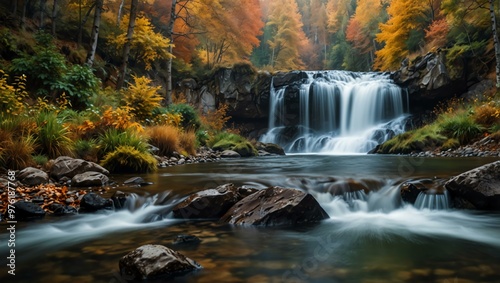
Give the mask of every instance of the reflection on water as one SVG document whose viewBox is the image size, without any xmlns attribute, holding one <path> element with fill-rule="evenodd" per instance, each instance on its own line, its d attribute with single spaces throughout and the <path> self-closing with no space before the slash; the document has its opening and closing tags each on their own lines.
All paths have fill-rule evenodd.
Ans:
<svg viewBox="0 0 500 283">
<path fill-rule="evenodd" d="M 125 211 L 83 215 L 18 225 L 16 253 L 17 257 L 17 274 L 14 281 L 3 272 L 0 279 L 10 282 L 117 282 L 118 260 L 125 254 L 143 244 L 162 244 L 178 250 L 199 262 L 205 268 L 199 272 L 179 279 L 178 282 L 458 282 L 497 282 L 500 277 L 500 219 L 498 214 L 414 206 L 402 203 L 398 193 L 399 187 L 404 181 L 422 178 L 440 180 L 492 161 L 488 159 L 411 159 L 394 156 L 296 156 L 227 160 L 214 164 L 203 164 L 173 167 L 143 177 L 156 185 L 140 188 L 118 188 L 135 193 Z M 330 215 L 331 219 L 306 227 L 272 228 L 230 226 L 207 221 L 182 221 L 170 219 L 169 213 L 173 205 L 188 193 L 230 182 L 260 188 L 271 185 L 301 188 L 310 192 Z M 171 241 L 179 234 L 192 234 L 202 239 L 201 244 L 194 246 L 174 246 Z M 2 255 L 8 254 L 3 244 L 0 249 Z M 6 235 L 2 233 L 2 244 Z"/>
</svg>

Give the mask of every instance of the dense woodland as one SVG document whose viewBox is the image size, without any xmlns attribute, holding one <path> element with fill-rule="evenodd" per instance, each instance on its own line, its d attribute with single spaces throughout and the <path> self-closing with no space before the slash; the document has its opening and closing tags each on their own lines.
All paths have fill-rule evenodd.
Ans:
<svg viewBox="0 0 500 283">
<path fill-rule="evenodd" d="M 12 0 L 0 2 L 0 165 L 20 168 L 63 155 L 71 155 L 107 164 L 134 155 L 141 170 L 155 169 L 155 162 L 147 148 L 148 143 L 158 147 L 162 156 L 174 153 L 194 154 L 201 145 L 214 146 L 223 141 L 221 149 L 243 147 L 252 155 L 257 151 L 233 129 L 233 133 L 224 132 L 228 119 L 225 105 L 220 105 L 217 111 L 201 115 L 182 98 L 172 95 L 173 85 L 188 77 L 202 78 L 220 67 L 237 67 L 255 74 L 255 70 L 274 71 L 305 69 L 342 69 L 356 71 L 389 71 L 398 69 L 403 61 L 413 60 L 430 52 L 444 53 L 450 75 L 454 77 L 454 65 L 473 65 L 475 75 L 494 77 L 494 65 L 500 74 L 498 39 L 496 29 L 496 18 L 500 10 L 498 1 L 473 0 L 203 0 Z M 464 109 L 467 122 L 473 123 L 472 137 L 485 132 L 497 133 L 500 107 L 493 101 L 483 116 L 491 119 L 482 126 Z"/>
</svg>

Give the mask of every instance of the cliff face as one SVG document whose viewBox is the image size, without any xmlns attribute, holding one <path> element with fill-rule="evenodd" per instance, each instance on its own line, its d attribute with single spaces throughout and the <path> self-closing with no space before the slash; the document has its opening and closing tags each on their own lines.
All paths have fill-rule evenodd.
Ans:
<svg viewBox="0 0 500 283">
<path fill-rule="evenodd" d="M 229 104 L 228 113 L 237 126 L 243 126 L 244 134 L 252 132 L 257 135 L 259 131 L 267 128 L 267 122 L 269 118 L 269 102 L 272 83 L 276 89 L 287 86 L 284 95 L 288 109 L 286 113 L 297 113 L 299 100 L 300 86 L 308 77 L 306 73 L 301 71 L 281 72 L 272 75 L 267 72 L 258 72 L 238 69 L 220 68 L 210 78 L 197 83 L 194 79 L 186 79 L 177 86 L 177 92 L 184 93 L 188 101 L 204 111 L 212 111 L 222 104 Z M 398 71 L 391 73 L 391 77 L 395 83 L 408 90 L 409 98 L 410 112 L 417 117 L 433 110 L 437 103 L 455 97 L 459 97 L 466 94 L 468 90 L 477 88 L 478 76 L 467 72 L 468 68 L 465 63 L 461 62 L 454 67 L 453 75 L 447 70 L 444 52 L 429 53 L 410 62 L 406 59 Z M 285 118 L 291 122 L 297 119 L 292 114 Z M 490 85 L 483 82 L 479 89 L 484 89 L 484 85 Z"/>
</svg>

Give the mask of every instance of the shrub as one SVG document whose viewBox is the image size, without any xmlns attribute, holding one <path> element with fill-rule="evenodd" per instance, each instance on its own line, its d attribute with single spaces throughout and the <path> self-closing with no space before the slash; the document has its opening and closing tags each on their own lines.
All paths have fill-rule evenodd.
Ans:
<svg viewBox="0 0 500 283">
<path fill-rule="evenodd" d="M 475 108 L 473 118 L 474 122 L 482 126 L 489 127 L 496 123 L 500 122 L 500 109 L 492 106 L 488 104 L 486 104 Z"/>
<path fill-rule="evenodd" d="M 38 148 L 41 154 L 45 154 L 50 158 L 54 158 L 65 155 L 73 156 L 72 141 L 68 129 L 58 118 L 56 113 L 50 112 L 40 112 L 36 119 L 36 123 L 39 128 L 36 139 Z"/>
<path fill-rule="evenodd" d="M 197 130 L 195 134 L 196 135 L 196 139 L 198 146 L 203 146 L 207 145 L 207 142 L 210 136 L 209 135 L 207 131 L 205 130 L 199 129 L 201 130 Z"/>
<path fill-rule="evenodd" d="M 180 146 L 187 154 L 192 155 L 196 155 L 197 143 L 196 135 L 194 130 L 189 130 L 185 132 L 181 132 L 180 136 L 179 137 L 180 142 Z"/>
<path fill-rule="evenodd" d="M 0 101 L 0 113 L 5 113 L 11 115 L 17 115 L 24 112 L 26 109 L 26 105 L 24 101 L 28 96 L 28 95 L 25 89 L 26 76 L 20 76 L 15 78 L 15 84 L 10 84 L 7 82 L 8 76 L 4 71 L 0 69 L 0 97 L 2 98 Z"/>
<path fill-rule="evenodd" d="M 98 156 L 100 157 L 104 156 L 109 153 L 115 151 L 119 147 L 124 146 L 128 146 L 133 148 L 141 152 L 147 152 L 148 148 L 147 142 L 143 136 L 136 132 L 131 130 L 125 131 L 114 129 L 108 129 L 98 137 Z"/>
<path fill-rule="evenodd" d="M 139 120 L 143 120 L 151 118 L 154 109 L 160 107 L 160 102 L 162 101 L 162 97 L 158 93 L 160 86 L 151 86 L 151 80 L 145 77 L 134 77 L 134 83 L 129 85 L 128 89 L 123 91 L 123 101 L 126 106 L 130 107 L 131 111 Z"/>
<path fill-rule="evenodd" d="M 10 169 L 18 170 L 33 165 L 33 160 L 32 155 L 34 151 L 35 141 L 34 137 L 32 135 L 24 136 L 19 136 L 14 139 L 12 134 L 0 129 L 0 164 Z"/>
<path fill-rule="evenodd" d="M 216 131 L 221 131 L 224 127 L 227 122 L 231 117 L 227 115 L 228 106 L 227 104 L 223 104 L 217 109 L 213 111 L 210 111 L 201 117 L 202 124 L 203 124 L 207 127 Z"/>
<path fill-rule="evenodd" d="M 442 120 L 440 124 L 442 130 L 441 132 L 448 137 L 457 139 L 461 144 L 465 144 L 477 137 L 483 132 L 483 127 L 475 123 L 473 119 L 469 115 L 465 114 L 459 114 L 455 115 L 450 115 L 442 116 Z"/>
<path fill-rule="evenodd" d="M 51 88 L 59 93 L 65 93 L 69 96 L 72 107 L 78 109 L 84 109 L 90 106 L 90 98 L 97 92 L 99 84 L 99 80 L 93 73 L 91 69 L 87 66 L 73 65 L 64 73 L 60 81 L 56 82 Z"/>
<path fill-rule="evenodd" d="M 151 154 L 146 152 L 142 152 L 130 146 L 120 146 L 114 151 L 107 154 L 104 159 L 101 163 L 102 166 L 106 168 L 111 172 L 116 173 L 132 173 L 151 172 L 156 171 L 157 167 L 157 161 Z"/>
<path fill-rule="evenodd" d="M 193 107 L 187 104 L 171 104 L 168 108 L 169 113 L 179 114 L 182 116 L 182 120 L 181 124 L 184 129 L 192 129 L 197 130 L 200 126 L 200 120 L 197 113 Z"/>
<path fill-rule="evenodd" d="M 173 126 L 169 125 L 157 125 L 159 126 L 154 126 L 146 128 L 146 132 L 150 144 L 159 148 L 159 155 L 168 156 L 172 155 L 173 152 L 178 150 L 180 143 L 180 133 L 179 129 Z"/>
</svg>

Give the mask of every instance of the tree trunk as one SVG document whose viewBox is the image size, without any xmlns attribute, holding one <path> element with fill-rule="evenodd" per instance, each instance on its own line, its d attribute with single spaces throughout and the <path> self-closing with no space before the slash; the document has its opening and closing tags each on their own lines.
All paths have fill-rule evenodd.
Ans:
<svg viewBox="0 0 500 283">
<path fill-rule="evenodd" d="M 27 8 L 29 1 L 30 0 L 24 0 L 22 13 L 21 20 L 21 26 L 22 30 L 25 30 L 26 22 L 26 16 Z"/>
<path fill-rule="evenodd" d="M 92 28 L 91 37 L 90 49 L 87 55 L 86 62 L 86 64 L 90 67 L 92 67 L 95 58 L 95 54 L 96 52 L 99 33 L 100 24 L 101 20 L 101 14 L 103 7 L 103 0 L 97 0 L 95 1 L 96 5 L 94 15 L 94 19 Z"/>
<path fill-rule="evenodd" d="M 123 48 L 122 59 L 122 63 L 120 68 L 119 75 L 116 87 L 117 90 L 120 90 L 123 86 L 125 79 L 126 71 L 127 67 L 128 59 L 130 52 L 133 35 L 137 13 L 138 0 L 132 0 L 131 3 L 129 22 L 128 27 L 126 41 Z"/>
<path fill-rule="evenodd" d="M 83 28 L 87 21 L 90 15 L 90 14 L 96 5 L 95 1 L 92 5 L 91 5 L 84 18 L 82 20 L 81 13 L 81 0 L 80 1 L 80 10 L 79 21 L 80 19 L 78 38 L 78 46 L 80 46 L 82 45 L 83 37 Z"/>
<path fill-rule="evenodd" d="M 45 10 L 46 0 L 40 0 L 40 23 L 39 28 L 42 29 L 44 28 L 44 20 Z"/>
<path fill-rule="evenodd" d="M 18 0 L 12 0 L 12 12 L 14 16 L 17 16 L 18 2 Z"/>
<path fill-rule="evenodd" d="M 53 0 L 53 5 L 51 17 L 52 29 L 52 34 L 55 38 L 56 34 L 56 25 L 57 7 L 57 0 Z"/>
<path fill-rule="evenodd" d="M 170 15 L 170 19 L 167 32 L 167 37 L 168 37 L 170 41 L 169 52 L 171 55 L 173 52 L 173 35 L 174 25 L 177 18 L 176 8 L 177 2 L 176 0 L 172 0 Z M 165 101 L 168 106 L 172 103 L 172 94 L 173 90 L 172 81 L 172 63 L 173 59 L 171 56 L 167 61 L 167 68 L 166 85 L 167 87 Z"/>
<path fill-rule="evenodd" d="M 121 0 L 117 14 L 117 26 L 120 26 L 120 24 L 122 16 L 122 12 L 125 0 Z"/>
<path fill-rule="evenodd" d="M 490 6 L 490 13 L 492 26 L 492 30 L 494 43 L 495 52 L 496 64 L 496 87 L 500 89 L 500 44 L 498 36 L 497 29 L 496 18 L 494 8 L 494 4 L 493 0 L 489 0 Z"/>
</svg>

